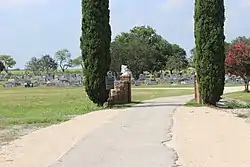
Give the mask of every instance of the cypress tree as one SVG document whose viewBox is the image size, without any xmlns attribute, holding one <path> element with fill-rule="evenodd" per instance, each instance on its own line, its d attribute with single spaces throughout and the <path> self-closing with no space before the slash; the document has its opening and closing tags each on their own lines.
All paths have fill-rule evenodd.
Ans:
<svg viewBox="0 0 250 167">
<path fill-rule="evenodd" d="M 85 89 L 90 99 L 95 103 L 99 105 L 103 105 L 103 103 L 107 101 L 108 96 L 108 92 L 105 86 L 105 77 L 109 68 L 111 59 L 110 56 L 111 29 L 109 23 L 110 19 L 109 0 L 82 0 L 82 28 L 81 45 L 82 55 L 85 67 L 84 71 L 84 75 Z"/>
<path fill-rule="evenodd" d="M 224 0 L 195 0 L 195 12 L 194 17 L 195 23 L 194 27 L 195 37 L 195 64 L 197 75 L 197 79 L 199 86 L 199 91 L 201 98 L 202 104 L 208 104 L 215 105 L 220 98 L 224 91 L 225 71 L 224 63 L 225 61 L 225 53 L 224 42 L 225 38 L 224 33 L 225 10 L 224 5 Z"/>
</svg>

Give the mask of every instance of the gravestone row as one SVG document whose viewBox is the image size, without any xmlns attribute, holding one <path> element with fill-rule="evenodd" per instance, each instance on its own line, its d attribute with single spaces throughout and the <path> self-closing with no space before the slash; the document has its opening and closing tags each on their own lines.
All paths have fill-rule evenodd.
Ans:
<svg viewBox="0 0 250 167">
<path fill-rule="evenodd" d="M 42 86 L 40 85 L 59 87 L 69 86 L 73 86 L 78 87 L 83 85 L 84 78 L 82 74 L 70 74 L 48 75 L 14 75 L 8 76 L 5 74 L 0 74 L 0 81 L 5 82 L 3 85 L 5 87 L 11 87 L 24 86 L 26 82 L 27 83 L 32 83 L 33 87 Z M 137 80 L 133 79 L 132 79 L 131 83 L 136 86 L 138 86 L 142 84 L 148 85 L 167 84 L 193 84 L 194 82 L 194 77 L 193 75 L 187 76 L 181 76 L 177 74 L 162 74 L 161 73 L 160 78 L 154 78 L 152 75 L 148 74 L 141 74 Z M 231 84 L 243 84 L 244 82 L 241 78 L 232 76 L 226 76 L 225 78 L 225 82 Z M 115 81 L 115 77 L 111 73 L 107 75 L 106 80 L 106 88 L 108 89 L 112 89 Z M 6 83 L 6 78 L 9 78 L 7 82 Z"/>
<path fill-rule="evenodd" d="M 83 85 L 83 78 L 81 74 L 67 74 L 65 75 L 38 75 L 34 76 L 28 75 L 23 76 L 17 75 L 12 75 L 7 78 L 9 78 L 8 81 L 3 84 L 4 87 L 15 87 L 20 86 L 31 87 L 35 87 L 43 85 L 48 86 L 53 86 L 57 87 L 70 86 L 78 87 Z M 6 76 L 2 75 L 0 75 L 0 80 L 2 81 L 6 80 Z M 29 85 L 31 86 L 26 86 Z"/>
</svg>

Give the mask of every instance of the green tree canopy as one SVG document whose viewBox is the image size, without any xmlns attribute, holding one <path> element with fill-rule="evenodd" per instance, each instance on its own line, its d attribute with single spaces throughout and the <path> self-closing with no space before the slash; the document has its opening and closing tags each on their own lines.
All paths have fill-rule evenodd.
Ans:
<svg viewBox="0 0 250 167">
<path fill-rule="evenodd" d="M 110 68 L 112 71 L 119 72 L 121 64 L 127 64 L 132 71 L 133 67 L 134 78 L 138 76 L 138 72 L 140 73 L 142 69 L 153 72 L 161 70 L 165 68 L 167 60 L 167 58 L 171 56 L 172 52 L 171 44 L 167 42 L 164 38 L 157 34 L 155 30 L 148 26 L 138 26 L 133 28 L 128 32 L 124 32 L 119 35 L 115 37 L 114 41 L 111 44 L 111 64 Z M 131 65 L 135 62 L 139 63 L 138 61 L 140 61 L 140 67 Z M 146 49 L 143 52 L 142 49 Z"/>
<path fill-rule="evenodd" d="M 56 62 L 50 55 L 46 54 L 44 55 L 40 58 L 32 57 L 31 60 L 26 63 L 26 67 L 25 67 L 27 71 L 31 71 L 32 72 L 36 75 L 37 74 L 41 74 L 43 72 L 47 74 L 50 74 L 48 73 L 56 70 L 58 66 Z"/>
<path fill-rule="evenodd" d="M 84 69 L 84 65 L 82 56 L 79 56 L 79 57 L 72 59 L 72 64 L 74 67 L 81 66 L 82 69 Z"/>
<path fill-rule="evenodd" d="M 140 74 L 144 71 L 151 71 L 155 61 L 156 61 L 156 56 L 158 52 L 155 48 L 151 47 L 143 38 L 140 38 L 136 36 L 131 35 L 129 40 L 125 43 L 119 40 L 112 43 L 111 48 L 111 64 L 110 69 L 113 71 L 118 72 L 120 71 L 120 67 L 122 64 L 126 64 L 131 71 L 133 75 L 134 78 L 138 79 Z"/>
<path fill-rule="evenodd" d="M 41 67 L 40 60 L 38 58 L 34 57 L 32 57 L 30 61 L 27 62 L 25 68 L 27 71 L 31 71 L 32 73 L 36 75 L 41 73 Z"/>
<path fill-rule="evenodd" d="M 4 63 L 6 71 L 7 70 L 10 68 L 13 68 L 16 64 L 16 62 L 14 58 L 12 56 L 8 55 L 0 55 L 0 61 Z"/>
<path fill-rule="evenodd" d="M 175 69 L 177 71 L 179 72 L 184 69 L 187 68 L 189 63 L 188 64 L 187 54 L 186 56 L 186 51 L 178 45 L 177 44 L 173 44 L 172 47 L 172 54 L 169 58 L 167 62 L 166 68 L 170 71 L 171 75 Z"/>
<path fill-rule="evenodd" d="M 236 39 L 232 40 L 231 44 L 232 43 L 233 44 L 237 43 L 242 42 L 246 44 L 250 45 L 250 37 L 242 36 L 237 37 Z"/>
<path fill-rule="evenodd" d="M 47 75 L 50 71 L 54 71 L 57 70 L 58 65 L 54 59 L 48 54 L 43 55 L 39 60 L 39 62 L 41 69 L 41 71 L 45 72 Z"/>
<path fill-rule="evenodd" d="M 62 72 L 66 72 L 64 71 L 66 70 L 70 67 L 72 67 L 72 63 L 71 54 L 69 51 L 70 50 L 64 49 L 60 50 L 55 53 L 55 59 L 58 65 L 62 71 Z"/>
</svg>

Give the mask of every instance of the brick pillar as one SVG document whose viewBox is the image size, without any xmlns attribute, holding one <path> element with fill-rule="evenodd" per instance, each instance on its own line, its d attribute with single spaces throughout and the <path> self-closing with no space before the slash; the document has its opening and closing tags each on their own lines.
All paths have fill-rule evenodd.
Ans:
<svg viewBox="0 0 250 167">
<path fill-rule="evenodd" d="M 129 82 L 128 81 L 124 81 L 124 103 L 129 103 Z"/>
<path fill-rule="evenodd" d="M 128 103 L 131 103 L 132 101 L 132 91 L 131 88 L 132 90 L 131 81 L 131 76 L 129 76 L 128 89 Z"/>
<path fill-rule="evenodd" d="M 126 84 L 127 82 L 126 86 L 127 86 L 126 90 L 127 92 L 126 93 L 127 97 L 126 100 L 127 98 L 127 103 L 131 103 L 132 102 L 131 98 L 132 94 L 131 91 L 132 93 L 131 88 L 131 75 L 127 74 L 123 75 L 121 75 L 121 80 L 125 82 Z"/>
</svg>

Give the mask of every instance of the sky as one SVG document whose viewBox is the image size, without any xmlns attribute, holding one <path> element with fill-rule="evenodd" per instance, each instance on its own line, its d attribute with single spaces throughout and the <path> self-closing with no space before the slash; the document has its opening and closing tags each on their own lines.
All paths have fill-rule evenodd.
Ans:
<svg viewBox="0 0 250 167">
<path fill-rule="evenodd" d="M 0 54 L 8 54 L 14 57 L 17 62 L 16 68 L 24 68 L 26 63 L 32 57 L 39 57 L 44 54 L 49 54 L 53 56 L 56 51 L 66 48 L 71 52 L 73 57 L 80 56 L 79 40 L 81 32 L 81 0 L 0 0 Z M 171 43 L 176 43 L 186 50 L 187 54 L 194 47 L 193 26 L 193 16 L 194 0 L 110 0 L 112 38 L 122 32 L 126 32 L 135 26 L 148 25 L 152 27 L 167 40 Z M 225 30 L 226 40 L 230 41 L 239 36 L 250 36 L 250 22 L 246 19 L 250 14 L 250 0 L 237 0 L 225 0 L 226 14 Z"/>
</svg>

